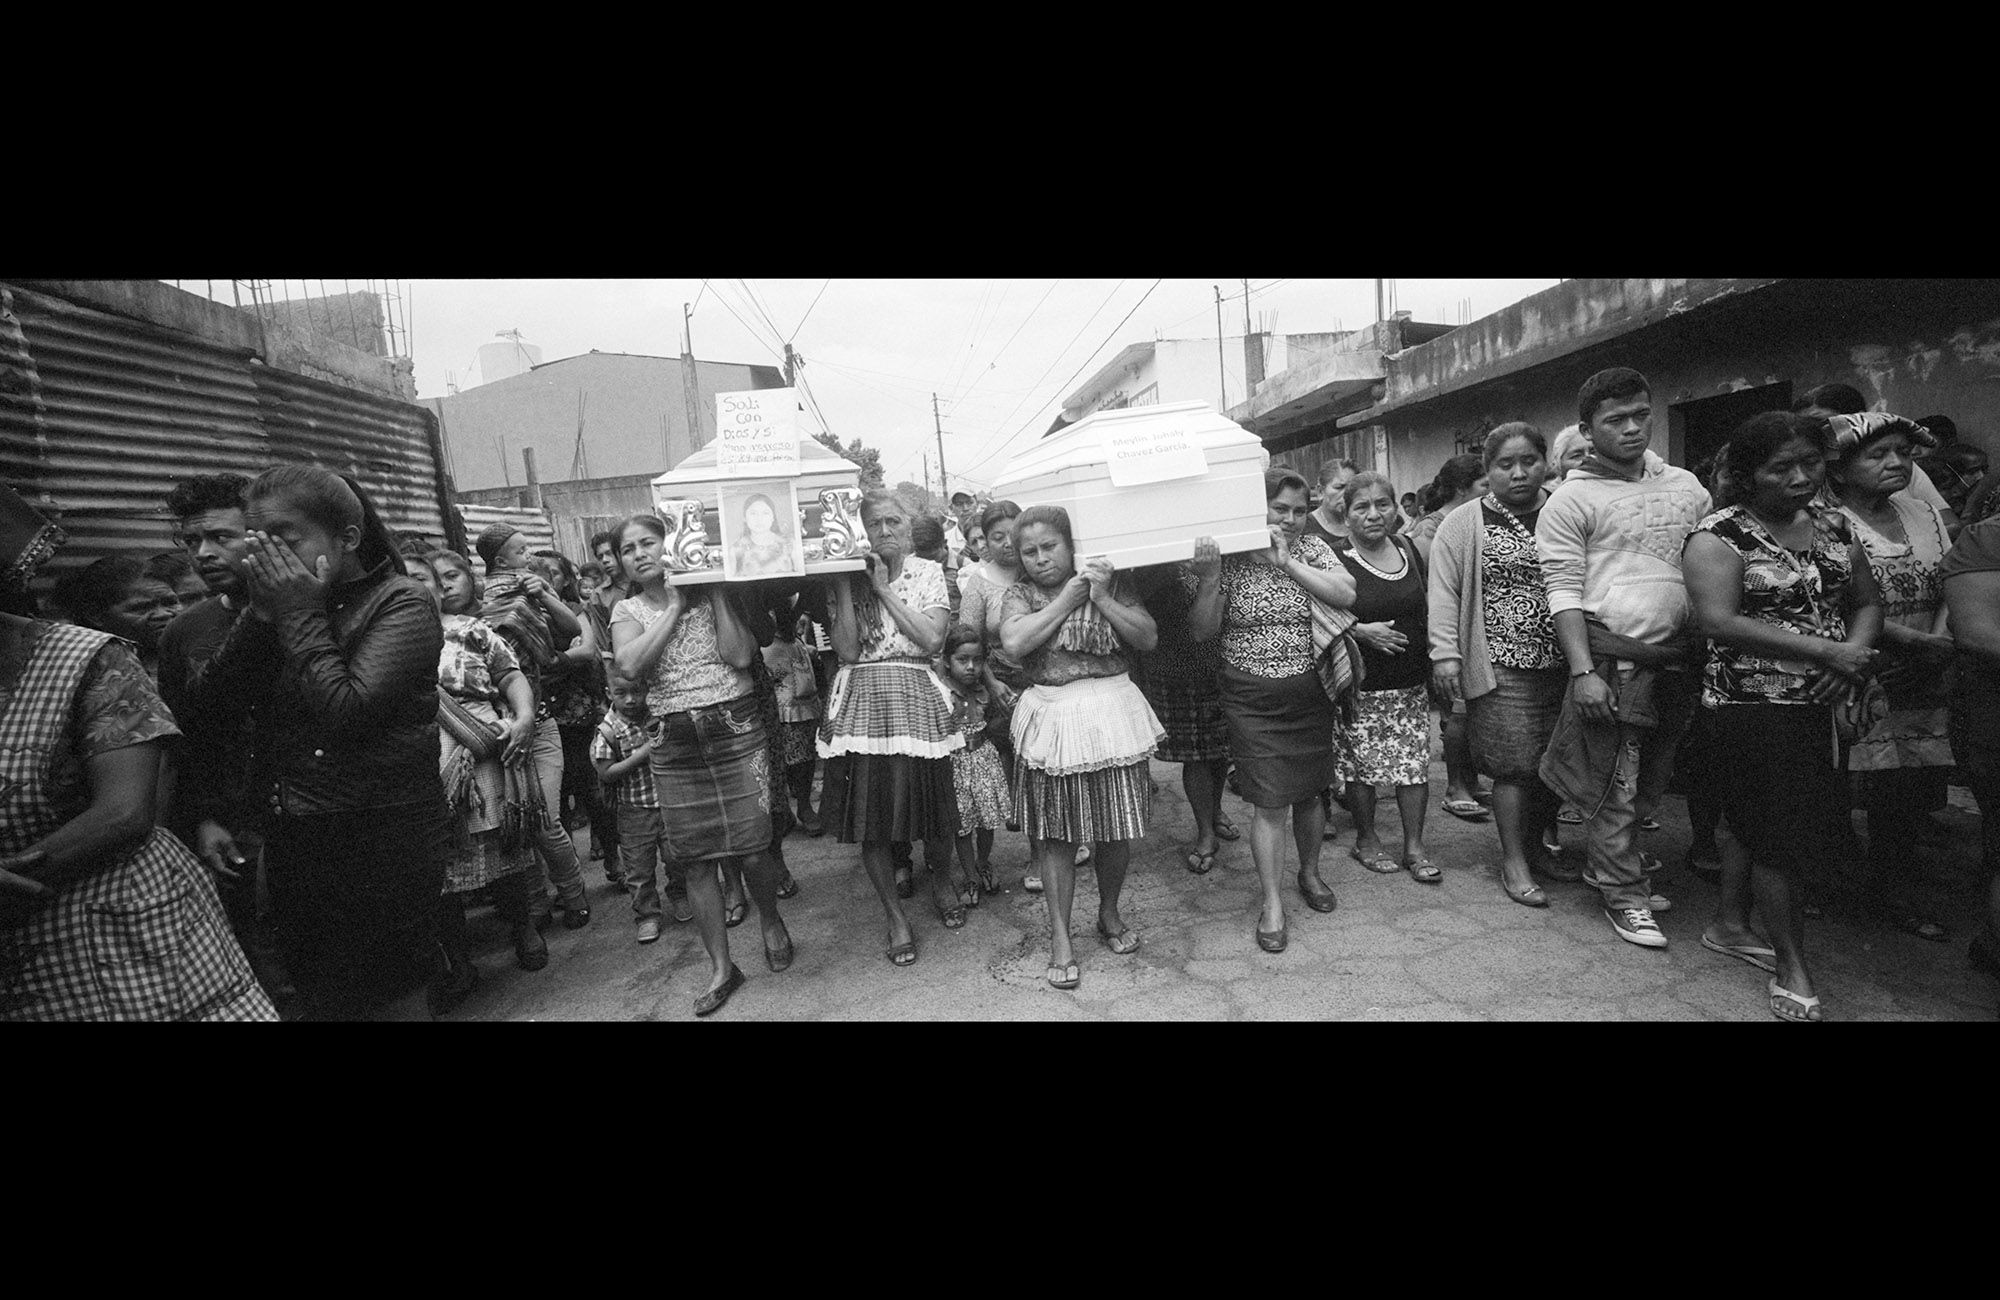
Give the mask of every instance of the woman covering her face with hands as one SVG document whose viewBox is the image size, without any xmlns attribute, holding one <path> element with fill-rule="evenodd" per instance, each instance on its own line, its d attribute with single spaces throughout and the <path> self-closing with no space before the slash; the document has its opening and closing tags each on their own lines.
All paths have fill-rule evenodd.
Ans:
<svg viewBox="0 0 2000 1300">
<path fill-rule="evenodd" d="M 1026 574 L 1004 597 L 1001 642 L 1034 682 L 1017 703 L 1012 730 L 1017 759 L 1015 814 L 1038 852 L 1053 937 L 1048 983 L 1069 990 L 1081 981 L 1069 928 L 1079 845 L 1092 845 L 1099 892 L 1098 935 L 1116 955 L 1135 953 L 1141 942 L 1118 913 L 1132 840 L 1144 838 L 1149 759 L 1166 733 L 1129 674 L 1133 651 L 1150 651 L 1157 645 L 1157 627 L 1130 583 L 1117 577 L 1109 560 L 1095 556 L 1077 564 L 1069 515 L 1058 506 L 1025 509 L 1016 521 L 1015 548 Z"/>
<path fill-rule="evenodd" d="M 189 706 L 227 718 L 252 710 L 256 775 L 267 820 L 266 871 L 278 947 L 310 1019 L 421 1015 L 421 1003 L 410 1001 L 438 973 L 442 959 L 435 932 L 436 905 L 444 880 L 450 825 L 438 768 L 437 675 L 443 639 L 436 602 L 412 577 L 369 500 L 351 480 L 315 466 L 293 465 L 268 469 L 246 488 L 248 605 L 214 658 L 193 676 Z"/>
</svg>

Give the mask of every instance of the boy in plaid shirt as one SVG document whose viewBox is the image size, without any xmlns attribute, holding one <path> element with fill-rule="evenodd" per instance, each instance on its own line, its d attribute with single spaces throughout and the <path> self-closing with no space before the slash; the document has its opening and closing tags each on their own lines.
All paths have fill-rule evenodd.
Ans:
<svg viewBox="0 0 2000 1300">
<path fill-rule="evenodd" d="M 622 869 L 632 897 L 639 944 L 656 941 L 662 932 L 662 907 L 656 881 L 662 838 L 662 815 L 651 770 L 651 744 L 642 728 L 648 712 L 644 685 L 613 670 L 609 680 L 609 693 L 613 708 L 598 725 L 589 750 L 596 772 L 616 812 Z M 670 860 L 664 863 L 676 922 L 684 922 L 692 918 L 682 867 Z"/>
</svg>

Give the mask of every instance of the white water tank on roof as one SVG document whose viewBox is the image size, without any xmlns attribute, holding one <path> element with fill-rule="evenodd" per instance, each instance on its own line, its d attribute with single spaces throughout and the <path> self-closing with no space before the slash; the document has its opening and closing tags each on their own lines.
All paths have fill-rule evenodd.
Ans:
<svg viewBox="0 0 2000 1300">
<path fill-rule="evenodd" d="M 539 346 L 508 339 L 502 339 L 482 344 L 478 350 L 478 364 L 481 383 L 489 383 L 523 373 L 542 361 L 542 351 Z"/>
</svg>

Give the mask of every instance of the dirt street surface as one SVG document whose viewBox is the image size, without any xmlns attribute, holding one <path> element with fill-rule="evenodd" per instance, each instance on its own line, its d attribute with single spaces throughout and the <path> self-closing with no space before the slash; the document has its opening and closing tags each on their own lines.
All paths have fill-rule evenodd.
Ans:
<svg viewBox="0 0 2000 1300">
<path fill-rule="evenodd" d="M 1675 904 L 1658 918 L 1671 947 L 1648 951 L 1615 938 L 1588 885 L 1545 882 L 1550 908 L 1517 906 L 1501 891 L 1493 823 L 1468 824 L 1442 812 L 1442 765 L 1433 764 L 1428 851 L 1446 873 L 1441 886 L 1366 871 L 1348 854 L 1354 839 L 1350 819 L 1337 809 L 1321 872 L 1340 900 L 1332 915 L 1306 909 L 1285 867 L 1289 950 L 1273 956 L 1256 947 L 1257 887 L 1247 839 L 1225 844 L 1212 872 L 1196 877 L 1184 867 L 1183 848 L 1195 834 L 1176 765 L 1153 764 L 1158 791 L 1149 838 L 1135 850 L 1122 914 L 1144 943 L 1133 956 L 1114 956 L 1095 935 L 1096 891 L 1091 869 L 1080 869 L 1073 921 L 1082 982 L 1073 992 L 1047 985 L 1048 926 L 1042 897 L 1021 890 L 1026 838 L 1001 832 L 993 855 L 1004 893 L 983 900 L 958 932 L 941 927 L 921 866 L 909 909 L 920 959 L 905 969 L 888 963 L 885 918 L 853 847 L 793 832 L 784 847 L 801 892 L 781 905 L 798 954 L 790 971 L 774 976 L 764 963 L 756 911 L 728 936 L 747 983 L 709 1023 L 812 1020 L 1069 1021 L 1290 1020 L 1746 1021 L 1772 1024 L 1762 972 L 1699 946 L 1717 891 L 1680 866 L 1689 840 L 1684 803 L 1670 797 L 1644 846 L 1669 865 L 1656 884 Z M 594 919 L 583 931 L 549 928 L 550 965 L 536 974 L 517 969 L 505 925 L 487 909 L 473 909 L 472 930 L 481 983 L 446 1020 L 689 1021 L 710 969 L 692 924 L 667 923 L 657 943 L 637 945 L 627 895 L 605 883 L 602 863 L 587 863 Z M 1957 801 L 1947 814 L 1951 844 L 1910 853 L 1918 897 L 1953 933 L 1940 945 L 1829 907 L 1806 933 L 1827 1021 L 1994 1020 L 1997 984 L 1965 965 L 1976 887 L 1977 820 Z M 1393 801 L 1384 798 L 1377 829 L 1393 850 L 1398 827 Z M 1563 827 L 1563 844 L 1573 861 L 1583 852 L 1581 828 Z M 1249 807 L 1226 795 L 1225 813 L 1247 832 Z"/>
</svg>

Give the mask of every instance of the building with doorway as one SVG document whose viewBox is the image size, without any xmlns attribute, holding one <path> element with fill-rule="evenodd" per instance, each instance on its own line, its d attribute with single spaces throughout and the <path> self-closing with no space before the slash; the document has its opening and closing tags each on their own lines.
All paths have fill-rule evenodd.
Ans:
<svg viewBox="0 0 2000 1300">
<path fill-rule="evenodd" d="M 694 360 L 696 428 L 690 428 L 683 358 L 596 352 L 537 364 L 525 371 L 421 404 L 437 413 L 455 484 L 462 493 L 525 484 L 524 449 L 532 449 L 539 478 L 546 482 L 660 474 L 713 438 L 716 394 L 784 386 L 782 372 L 772 366 Z"/>
<path fill-rule="evenodd" d="M 1653 450 L 1676 465 L 1699 465 L 1752 413 L 1789 407 L 1794 397 L 1821 383 L 1853 384 L 1875 408 L 1913 417 L 1939 413 L 1952 417 L 1966 440 L 1993 448 L 2000 433 L 2000 279 L 1572 279 L 1468 324 L 1438 334 L 1383 355 L 1380 394 L 1342 413 L 1288 430 L 1275 399 L 1277 375 L 1232 416 L 1261 436 L 1279 459 L 1317 459 L 1333 446 L 1361 450 L 1351 458 L 1387 472 L 1399 491 L 1420 488 L 1455 453 L 1480 450 L 1487 433 L 1500 423 L 1524 419 L 1549 435 L 1576 421 L 1576 391 L 1591 373 L 1610 366 L 1631 366 L 1654 383 Z M 1327 410 L 1354 401 L 1352 386 L 1329 380 L 1312 389 Z"/>
<path fill-rule="evenodd" d="M 1228 338 L 1160 339 L 1133 344 L 1122 350 L 1064 400 L 1057 428 L 1072 424 L 1098 411 L 1199 400 L 1226 412 L 1266 378 L 1339 349 L 1358 332 L 1284 335 L 1265 332 Z"/>
</svg>

